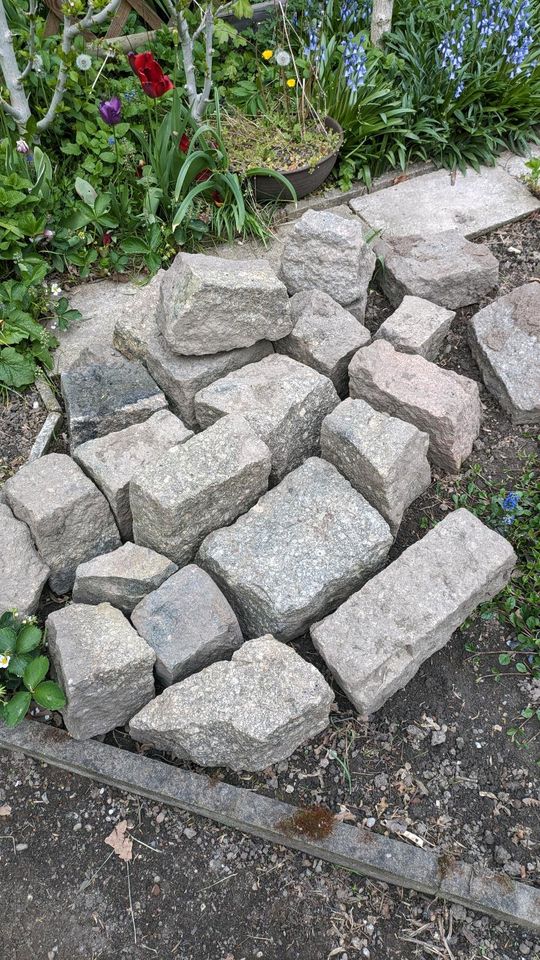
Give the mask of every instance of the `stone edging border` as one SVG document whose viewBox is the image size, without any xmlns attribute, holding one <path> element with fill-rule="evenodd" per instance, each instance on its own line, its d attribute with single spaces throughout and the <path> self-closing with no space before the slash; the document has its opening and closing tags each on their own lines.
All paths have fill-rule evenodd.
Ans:
<svg viewBox="0 0 540 960">
<path fill-rule="evenodd" d="M 39 379 L 36 382 L 36 388 L 47 411 L 47 417 L 36 438 L 28 456 L 27 462 L 31 462 L 46 454 L 52 442 L 55 432 L 61 424 L 63 417 L 60 405 L 53 392 L 45 380 Z"/>
<path fill-rule="evenodd" d="M 28 719 L 15 729 L 0 728 L 0 748 L 17 751 L 53 766 L 210 819 L 271 842 L 302 851 L 314 858 L 321 859 L 369 877 L 451 901 L 540 934 L 540 890 L 478 866 L 466 863 L 380 835 L 364 828 L 344 823 L 335 823 L 325 838 L 317 838 L 298 832 L 300 808 L 211 778 L 93 740 L 75 742 L 64 731 Z"/>
</svg>

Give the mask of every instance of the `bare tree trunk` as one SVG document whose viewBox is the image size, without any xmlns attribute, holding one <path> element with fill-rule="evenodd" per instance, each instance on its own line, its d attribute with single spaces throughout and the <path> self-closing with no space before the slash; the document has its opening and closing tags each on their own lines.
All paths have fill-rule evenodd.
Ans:
<svg viewBox="0 0 540 960">
<path fill-rule="evenodd" d="M 394 0 L 373 0 L 373 8 L 371 20 L 371 40 L 373 44 L 380 47 L 383 43 L 384 34 L 391 29 Z"/>
</svg>

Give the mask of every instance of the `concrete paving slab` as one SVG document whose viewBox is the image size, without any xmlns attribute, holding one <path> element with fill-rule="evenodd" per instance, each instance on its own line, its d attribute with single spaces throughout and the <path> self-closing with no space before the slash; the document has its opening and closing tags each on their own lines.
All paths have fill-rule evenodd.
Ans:
<svg viewBox="0 0 540 960">
<path fill-rule="evenodd" d="M 499 166 L 490 168 L 482 167 L 479 173 L 469 170 L 465 176 L 459 173 L 454 177 L 448 170 L 440 170 L 418 178 L 404 181 L 385 190 L 351 200 L 350 205 L 357 215 L 373 228 L 383 230 L 383 236 L 425 235 L 456 228 L 464 237 L 471 237 L 518 219 L 540 208 L 540 202 L 534 198 L 526 186 Z"/>
</svg>

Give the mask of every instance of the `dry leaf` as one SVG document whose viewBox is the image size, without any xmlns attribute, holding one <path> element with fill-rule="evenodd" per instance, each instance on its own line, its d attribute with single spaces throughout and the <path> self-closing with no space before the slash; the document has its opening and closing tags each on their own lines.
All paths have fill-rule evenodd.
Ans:
<svg viewBox="0 0 540 960">
<path fill-rule="evenodd" d="M 126 862 L 132 860 L 132 852 L 133 842 L 129 836 L 126 836 L 127 824 L 126 819 L 115 826 L 110 835 L 106 838 L 104 842 L 112 847 L 114 851 L 120 859 Z"/>
<path fill-rule="evenodd" d="M 525 797 L 522 801 L 524 805 L 533 807 L 540 806 L 540 800 L 536 798 L 532 797 Z M 1 807 L 0 809 L 0 816 L 1 814 Z"/>
<path fill-rule="evenodd" d="M 0 806 L 0 817 L 8 817 L 11 815 L 12 809 L 10 805 L 6 804 L 2 806 Z"/>
<path fill-rule="evenodd" d="M 340 812 L 335 815 L 333 819 L 337 822 L 343 822 L 347 821 L 351 822 L 356 823 L 356 818 L 348 808 L 344 805 L 340 805 Z"/>
</svg>

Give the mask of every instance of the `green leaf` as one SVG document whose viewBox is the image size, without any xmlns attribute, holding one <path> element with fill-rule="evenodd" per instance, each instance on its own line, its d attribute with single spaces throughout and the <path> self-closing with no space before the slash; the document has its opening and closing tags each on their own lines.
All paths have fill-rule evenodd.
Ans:
<svg viewBox="0 0 540 960">
<path fill-rule="evenodd" d="M 80 156 L 81 150 L 79 144 L 75 143 L 67 143 L 61 145 L 61 149 L 62 153 L 68 156 Z"/>
<path fill-rule="evenodd" d="M 0 350 L 0 383 L 15 389 L 26 386 L 34 382 L 36 374 L 36 366 L 33 360 L 16 350 L 15 347 L 6 347 Z"/>
<path fill-rule="evenodd" d="M 93 208 L 97 197 L 97 193 L 93 186 L 87 181 L 79 177 L 76 177 L 75 182 L 75 189 L 77 193 L 81 198 L 89 207 Z"/>
<path fill-rule="evenodd" d="M 28 624 L 23 626 L 18 635 L 16 649 L 18 653 L 27 653 L 35 649 L 40 645 L 42 637 L 42 631 L 34 624 Z"/>
<path fill-rule="evenodd" d="M 5 724 L 9 727 L 14 727 L 23 720 L 29 708 L 31 701 L 31 694 L 24 691 L 18 691 L 4 707 L 2 713 Z"/>
<path fill-rule="evenodd" d="M 66 704 L 66 697 L 58 684 L 53 681 L 45 681 L 35 688 L 33 695 L 35 700 L 40 706 L 50 710 L 61 710 Z"/>
<path fill-rule="evenodd" d="M 506 653 L 501 653 L 498 658 L 499 664 L 505 666 L 511 663 L 511 657 L 510 655 Z"/>
<path fill-rule="evenodd" d="M 48 658 L 44 656 L 38 656 L 31 660 L 24 672 L 23 677 L 23 681 L 28 690 L 32 692 L 44 681 L 48 673 L 50 664 Z"/>
<path fill-rule="evenodd" d="M 13 628 L 6 626 L 0 628 L 0 653 L 4 654 L 14 652 L 17 638 L 17 632 Z"/>
<path fill-rule="evenodd" d="M 32 659 L 31 654 L 26 654 L 14 653 L 11 658 L 8 669 L 10 675 L 22 678 L 27 667 Z"/>
<path fill-rule="evenodd" d="M 524 663 L 520 662 L 519 661 L 516 665 L 516 670 L 520 673 L 526 673 L 528 672 L 527 667 Z"/>
</svg>

